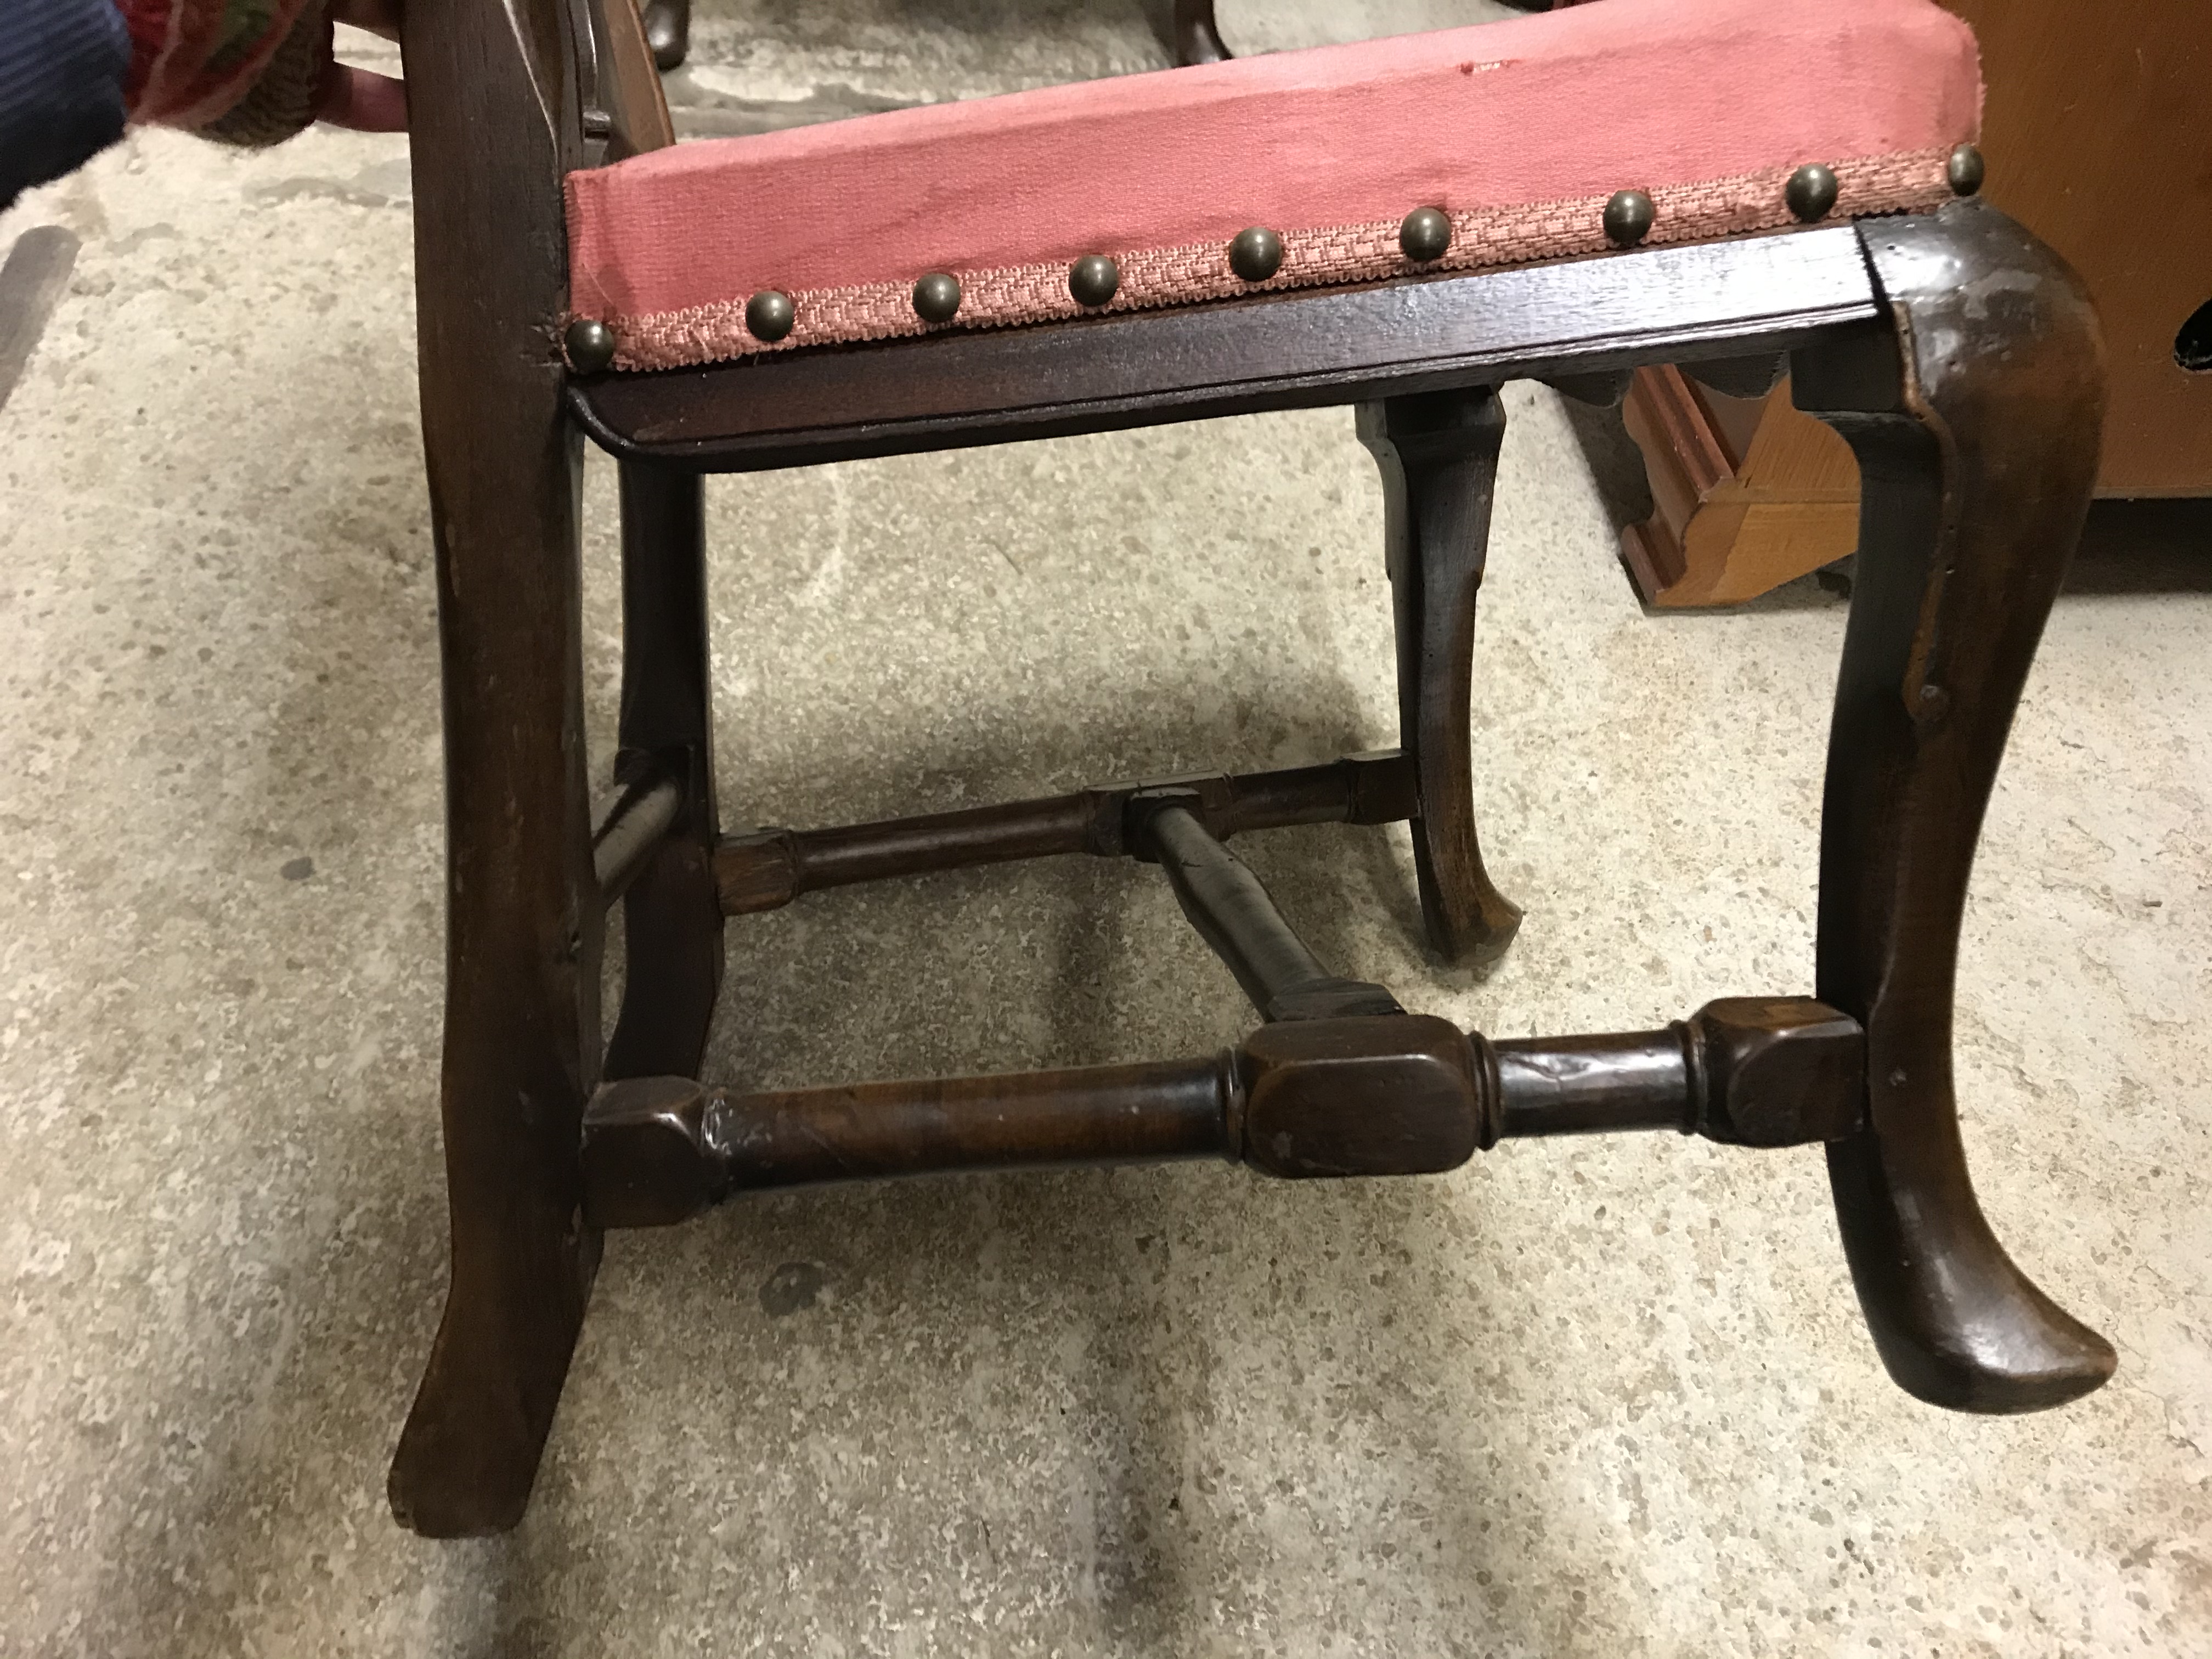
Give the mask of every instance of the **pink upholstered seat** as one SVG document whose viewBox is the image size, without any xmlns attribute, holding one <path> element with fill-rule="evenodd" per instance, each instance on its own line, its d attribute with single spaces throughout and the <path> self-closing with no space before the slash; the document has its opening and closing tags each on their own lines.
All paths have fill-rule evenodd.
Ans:
<svg viewBox="0 0 2212 1659">
<path fill-rule="evenodd" d="M 1649 242 L 1681 242 L 1790 227 L 1784 182 L 1805 161 L 1834 168 L 1839 216 L 1924 207 L 1945 198 L 1948 154 L 1976 134 L 1981 88 L 1968 28 L 1929 0 L 1604 0 L 1600 3 L 1480 27 L 1258 58 L 910 110 L 759 137 L 683 144 L 568 179 L 573 313 L 612 325 L 620 368 L 672 368 L 778 349 L 924 331 L 911 292 L 923 273 L 951 272 L 963 289 L 954 327 L 1016 324 L 1083 314 L 1068 289 L 1069 263 L 1089 253 L 1112 255 L 1121 274 L 1110 309 L 1190 303 L 1252 292 L 1603 252 L 1603 204 L 1619 189 L 1645 190 L 1657 209 Z M 1445 209 L 1455 234 L 1443 258 L 1416 267 L 1398 247 L 1401 217 L 1420 205 Z M 1251 225 L 1275 229 L 1285 246 L 1279 274 L 1251 285 L 1229 270 L 1226 244 Z M 792 296 L 796 325 L 772 349 L 744 327 L 747 297 L 770 288 Z"/>
</svg>

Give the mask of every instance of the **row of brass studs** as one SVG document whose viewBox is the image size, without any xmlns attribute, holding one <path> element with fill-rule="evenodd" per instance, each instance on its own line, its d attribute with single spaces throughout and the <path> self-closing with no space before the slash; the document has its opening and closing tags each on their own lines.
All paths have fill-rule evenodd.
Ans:
<svg viewBox="0 0 2212 1659">
<path fill-rule="evenodd" d="M 1814 161 L 1796 168 L 1784 185 L 1784 200 L 1793 216 L 1802 222 L 1814 223 L 1826 217 L 1838 199 L 1838 181 L 1832 167 Z M 1656 222 L 1656 208 L 1648 192 L 1633 189 L 1617 191 L 1607 200 L 1601 220 L 1607 239 L 1619 247 L 1631 247 L 1643 241 Z M 1975 195 L 1984 179 L 1984 157 L 1973 144 L 1959 144 L 1947 160 L 1947 181 L 1956 196 Z"/>
<path fill-rule="evenodd" d="M 1280 234 L 1268 228 L 1255 226 L 1240 232 L 1228 245 L 1227 260 L 1232 272 L 1243 281 L 1255 284 L 1271 279 L 1280 269 L 1285 253 Z M 1076 259 L 1068 269 L 1069 295 L 1086 310 L 1098 310 L 1109 303 L 1120 289 L 1118 263 L 1109 255 L 1090 254 Z M 1408 215 L 1401 228 L 1400 245 L 1408 258 L 1423 264 L 1442 257 L 1449 246 L 1453 232 L 1449 219 L 1440 209 L 1421 208 Z M 744 311 L 746 330 L 757 339 L 771 345 L 788 337 L 796 323 L 795 307 L 788 294 L 766 289 L 750 296 Z M 910 296 L 916 316 L 931 325 L 951 322 L 957 314 L 964 295 L 957 276 L 938 270 L 918 278 Z M 614 335 L 604 324 L 587 319 L 571 323 L 565 339 L 570 365 L 581 373 L 598 373 L 611 364 L 616 348 Z"/>
<path fill-rule="evenodd" d="M 1272 228 L 1257 225 L 1241 231 L 1227 246 L 1227 262 L 1232 273 L 1247 283 L 1261 283 L 1279 273 L 1285 254 L 1282 237 Z M 1832 167 L 1815 162 L 1796 167 L 1784 186 L 1784 199 L 1792 214 L 1803 223 L 1817 222 L 1834 209 L 1839 184 Z M 1449 252 L 1455 234 L 1450 218 L 1441 208 L 1421 207 L 1407 215 L 1400 226 L 1399 244 L 1404 257 L 1416 264 L 1431 264 Z M 1656 222 L 1656 207 L 1646 191 L 1630 189 L 1616 191 L 1606 203 L 1601 221 L 1606 237 L 1617 247 L 1632 247 L 1644 240 Z M 1109 305 L 1119 290 L 1119 265 L 1110 255 L 1091 254 L 1076 259 L 1069 268 L 1068 291 L 1079 305 L 1093 311 Z M 579 373 L 595 374 L 611 365 L 616 350 L 615 335 L 603 322 L 580 319 L 570 324 L 564 339 L 569 363 Z M 791 333 L 796 320 L 795 307 L 788 294 L 765 289 L 749 298 L 744 312 L 747 331 L 766 344 L 780 342 Z M 924 275 L 914 285 L 910 301 L 917 316 L 930 325 L 948 323 L 957 315 L 963 296 L 956 276 L 939 270 Z M 1955 194 L 1970 197 L 1980 189 L 1984 172 L 1984 158 L 1972 144 L 1961 144 L 1953 150 L 1947 165 L 1947 179 Z"/>
</svg>

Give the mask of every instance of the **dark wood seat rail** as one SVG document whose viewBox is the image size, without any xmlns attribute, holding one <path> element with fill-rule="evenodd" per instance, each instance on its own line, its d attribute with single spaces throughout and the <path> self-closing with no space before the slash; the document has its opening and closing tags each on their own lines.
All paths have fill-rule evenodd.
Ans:
<svg viewBox="0 0 2212 1659">
<path fill-rule="evenodd" d="M 1594 374 L 1644 362 L 1773 356 L 1839 325 L 1875 320 L 1881 312 L 1862 249 L 1848 225 L 1723 244 L 1654 248 L 1565 264 L 1406 281 L 1379 288 L 1283 294 L 1190 310 L 1124 313 L 1006 331 L 977 331 L 764 356 L 733 364 L 573 380 L 569 404 L 584 430 L 616 456 L 709 471 L 747 471 L 1297 407 L 1336 404 L 1525 378 Z"/>
</svg>

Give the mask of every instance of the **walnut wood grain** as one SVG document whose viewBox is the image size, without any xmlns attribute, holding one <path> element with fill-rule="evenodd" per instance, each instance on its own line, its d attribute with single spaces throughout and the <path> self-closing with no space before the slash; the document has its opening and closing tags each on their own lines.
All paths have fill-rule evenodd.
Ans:
<svg viewBox="0 0 2212 1659">
<path fill-rule="evenodd" d="M 676 138 L 647 27 L 634 0 L 587 0 L 593 51 L 595 100 L 609 119 L 610 132 L 605 160 L 614 161 L 674 143 Z"/>
<path fill-rule="evenodd" d="M 666 838 L 685 817 L 689 781 L 688 757 L 679 751 L 672 754 L 647 756 L 629 769 L 619 786 L 594 811 L 592 845 L 595 880 L 603 905 L 619 898 L 651 862 Z"/>
<path fill-rule="evenodd" d="M 1131 804 L 1140 815 L 1133 836 L 1139 856 L 1158 866 L 1168 878 L 1182 911 L 1266 1019 L 1279 1021 L 1403 1013 L 1396 1000 L 1379 985 L 1343 979 L 1331 973 L 1291 927 L 1260 880 L 1209 831 L 1194 811 L 1196 799 L 1180 791 L 1159 791 Z"/>
<path fill-rule="evenodd" d="M 696 1072 L 702 1054 L 724 968 L 723 915 L 713 859 L 720 837 L 714 775 L 703 497 L 698 476 L 626 462 L 619 467 L 623 558 L 623 656 L 617 769 L 625 777 L 672 776 L 678 784 L 680 809 L 624 892 L 624 992 L 605 1060 L 608 1076 L 620 1077 Z"/>
<path fill-rule="evenodd" d="M 1487 1045 L 1499 1095 L 1501 1134 L 1506 1138 L 1671 1129 L 1732 1145 L 1778 1147 L 1836 1140 L 1863 1127 L 1865 1037 L 1855 1021 L 1816 1000 L 1800 998 L 1720 999 L 1662 1031 L 1498 1041 Z"/>
</svg>

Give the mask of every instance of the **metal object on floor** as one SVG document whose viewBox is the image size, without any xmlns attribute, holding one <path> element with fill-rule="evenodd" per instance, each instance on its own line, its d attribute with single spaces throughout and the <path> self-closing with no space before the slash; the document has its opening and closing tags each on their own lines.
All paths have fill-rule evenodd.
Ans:
<svg viewBox="0 0 2212 1659">
<path fill-rule="evenodd" d="M 30 227 L 15 240 L 0 267 L 0 407 L 4 405 L 35 350 L 54 307 L 67 288 L 81 243 L 75 232 L 57 224 Z"/>
</svg>

